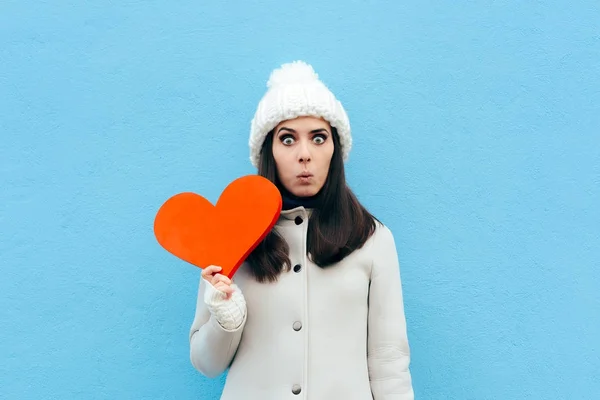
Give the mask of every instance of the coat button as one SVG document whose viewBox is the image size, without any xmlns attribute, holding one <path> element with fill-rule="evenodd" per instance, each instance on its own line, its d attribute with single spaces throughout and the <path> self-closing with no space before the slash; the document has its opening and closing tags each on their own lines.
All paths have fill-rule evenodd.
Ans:
<svg viewBox="0 0 600 400">
<path fill-rule="evenodd" d="M 300 271 L 301 270 L 301 266 L 300 264 L 296 264 L 293 269 L 296 273 Z"/>
<path fill-rule="evenodd" d="M 293 328 L 295 331 L 299 331 L 302 327 L 302 326 L 301 322 L 298 321 L 294 322 L 293 327 Z"/>
<path fill-rule="evenodd" d="M 298 216 L 295 218 L 295 222 L 297 226 L 298 225 L 302 224 L 303 220 L 302 217 Z"/>
<path fill-rule="evenodd" d="M 300 385 L 296 384 L 294 385 L 293 385 L 292 389 L 292 393 L 296 395 L 300 393 L 301 392 L 301 388 Z"/>
</svg>

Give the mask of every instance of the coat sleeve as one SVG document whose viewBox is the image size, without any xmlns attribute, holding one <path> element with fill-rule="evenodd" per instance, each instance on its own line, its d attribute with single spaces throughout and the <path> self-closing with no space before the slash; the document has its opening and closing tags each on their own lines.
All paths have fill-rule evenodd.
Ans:
<svg viewBox="0 0 600 400">
<path fill-rule="evenodd" d="M 191 362 L 194 368 L 207 377 L 212 378 L 216 377 L 223 373 L 230 366 L 238 347 L 246 321 L 246 314 L 242 323 L 238 328 L 231 330 L 223 328 L 209 310 L 204 300 L 204 292 L 206 288 L 204 279 L 200 278 L 195 315 L 189 334 L 190 352 L 190 356 Z"/>
<path fill-rule="evenodd" d="M 371 270 L 371 279 L 369 291 L 368 332 L 368 363 L 370 383 L 374 400 L 414 400 L 414 395 L 409 367 L 410 361 L 410 353 L 408 341 L 399 264 L 393 233 L 385 225 L 379 225 L 372 242 L 373 263 Z"/>
</svg>

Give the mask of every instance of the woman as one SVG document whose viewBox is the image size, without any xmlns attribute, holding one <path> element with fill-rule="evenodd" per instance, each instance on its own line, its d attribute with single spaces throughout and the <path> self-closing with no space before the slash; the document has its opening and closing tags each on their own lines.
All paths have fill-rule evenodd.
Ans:
<svg viewBox="0 0 600 400">
<path fill-rule="evenodd" d="M 276 400 L 284 399 L 335 400 L 406 400 L 414 398 L 409 367 L 409 353 L 398 259 L 392 233 L 363 207 L 345 184 L 344 165 L 352 144 L 348 119 L 343 108 L 308 64 L 295 62 L 275 70 L 269 79 L 267 92 L 259 104 L 251 128 L 250 141 L 251 161 L 261 175 L 272 181 L 281 190 L 284 208 L 275 227 L 238 270 L 232 281 L 219 273 L 220 266 L 209 266 L 202 271 L 196 313 L 190 332 L 190 355 L 193 366 L 207 377 L 216 377 L 229 369 L 221 399 Z"/>
</svg>

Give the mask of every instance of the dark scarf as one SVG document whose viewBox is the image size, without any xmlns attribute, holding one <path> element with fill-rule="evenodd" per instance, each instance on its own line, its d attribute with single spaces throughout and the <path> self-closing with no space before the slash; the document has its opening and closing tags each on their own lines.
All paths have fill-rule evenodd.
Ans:
<svg viewBox="0 0 600 400">
<path fill-rule="evenodd" d="M 320 198 L 320 192 L 316 195 L 308 197 L 298 197 L 294 195 L 281 186 L 278 186 L 282 197 L 282 210 L 288 210 L 296 208 L 301 206 L 307 209 L 312 209 L 318 207 L 319 202 Z"/>
</svg>

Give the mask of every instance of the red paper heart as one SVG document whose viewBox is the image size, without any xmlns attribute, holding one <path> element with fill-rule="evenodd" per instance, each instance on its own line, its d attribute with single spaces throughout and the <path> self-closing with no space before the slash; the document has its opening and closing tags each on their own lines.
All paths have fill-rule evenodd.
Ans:
<svg viewBox="0 0 600 400">
<path fill-rule="evenodd" d="M 281 212 L 282 202 L 280 193 L 274 184 L 262 176 L 248 175 L 235 180 L 228 185 L 214 205 L 198 194 L 186 192 L 172 196 L 158 210 L 154 223 L 154 232 L 159 244 L 169 252 L 181 259 L 201 268 L 211 265 L 217 265 L 222 267 L 221 273 L 231 278 L 246 258 L 274 226 Z"/>
</svg>

